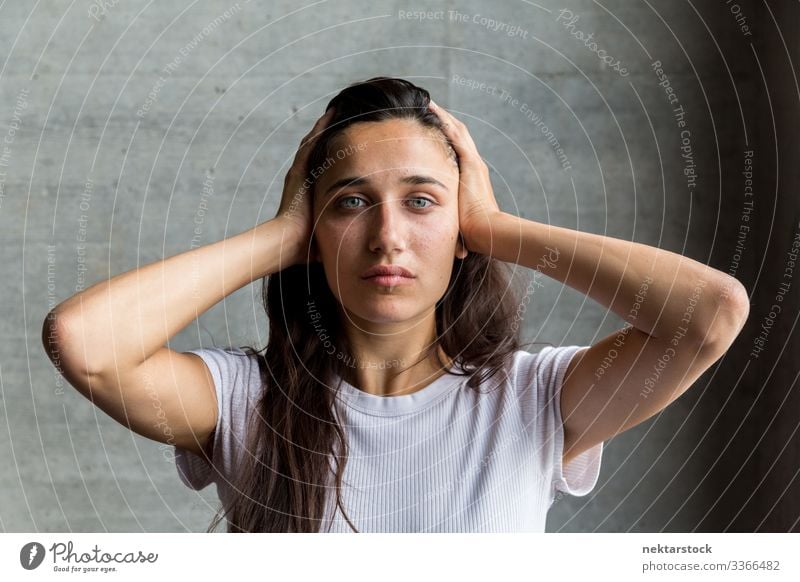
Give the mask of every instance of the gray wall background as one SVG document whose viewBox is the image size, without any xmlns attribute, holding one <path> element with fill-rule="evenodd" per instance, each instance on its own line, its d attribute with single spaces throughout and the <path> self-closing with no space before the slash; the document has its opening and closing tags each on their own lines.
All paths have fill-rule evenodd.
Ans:
<svg viewBox="0 0 800 582">
<path fill-rule="evenodd" d="M 797 287 L 796 279 L 776 319 L 769 316 L 798 226 L 798 162 L 797 2 L 593 1 L 408 2 L 404 1 L 274 2 L 268 1 L 5 2 L 0 10 L 0 252 L 5 269 L 0 306 L 0 406 L 0 531 L 203 531 L 218 504 L 214 487 L 194 493 L 179 483 L 170 448 L 133 434 L 94 407 L 60 377 L 43 352 L 40 335 L 43 318 L 52 306 L 94 282 L 245 230 L 275 215 L 284 174 L 300 140 L 334 94 L 351 82 L 377 75 L 403 76 L 429 89 L 435 99 L 466 122 L 491 170 L 495 192 L 502 208 L 527 218 L 659 246 L 702 261 L 739 278 L 752 294 L 751 323 L 725 357 L 665 412 L 606 443 L 601 479 L 589 497 L 560 497 L 548 517 L 548 531 L 797 531 L 800 512 L 798 500 Z M 528 341 L 589 345 L 622 326 L 622 320 L 580 294 L 549 279 L 529 305 L 523 334 Z M 209 345 L 263 345 L 268 335 L 256 283 L 229 296 L 170 341 L 174 350 Z M 684 111 L 697 176 L 695 189 L 688 188 L 677 120 L 651 65 L 660 60 Z M 573 34 L 587 34 L 628 72 L 621 75 Z M 754 197 L 745 197 L 745 152 L 753 151 Z M 409 10 L 443 10 L 444 18 L 419 21 L 399 16 Z M 765 351 L 753 356 L 754 342 L 770 322 Z M 520 104 L 525 103 L 552 132 L 551 142 Z M 496 87 L 496 95 L 459 83 L 459 78 Z M 203 182 L 213 169 L 213 196 L 203 200 Z M 563 147 L 569 167 L 556 155 L 552 137 Z M 579 17 L 568 29 L 562 8 Z M 507 25 L 493 31 L 482 17 Z"/>
</svg>

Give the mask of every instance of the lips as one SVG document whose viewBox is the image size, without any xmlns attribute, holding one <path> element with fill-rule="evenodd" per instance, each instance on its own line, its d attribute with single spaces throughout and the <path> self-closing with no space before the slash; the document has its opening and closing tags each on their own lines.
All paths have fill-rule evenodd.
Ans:
<svg viewBox="0 0 800 582">
<path fill-rule="evenodd" d="M 373 277 L 384 276 L 395 277 L 414 278 L 415 276 L 407 269 L 398 265 L 376 265 L 366 270 L 362 275 L 362 279 L 368 279 Z"/>
</svg>

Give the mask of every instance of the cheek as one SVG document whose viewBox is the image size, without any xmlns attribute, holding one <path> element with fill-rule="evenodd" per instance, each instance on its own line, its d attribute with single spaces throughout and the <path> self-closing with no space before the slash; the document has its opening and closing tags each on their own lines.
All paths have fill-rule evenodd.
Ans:
<svg viewBox="0 0 800 582">
<path fill-rule="evenodd" d="M 352 242 L 353 230 L 348 228 L 346 223 L 326 221 L 322 220 L 317 225 L 315 232 L 315 237 L 320 254 L 327 259 L 335 261 L 338 253 L 341 259 L 341 254 L 352 248 Z"/>
<path fill-rule="evenodd" d="M 419 249 L 430 254 L 431 257 L 438 257 L 452 255 L 453 251 L 458 240 L 459 231 L 457 222 L 449 219 L 439 217 L 425 222 L 416 234 L 416 239 Z"/>
<path fill-rule="evenodd" d="M 440 214 L 421 217 L 415 217 L 404 229 L 406 248 L 415 254 L 414 260 L 424 263 L 439 262 L 443 260 L 451 260 L 459 234 L 458 223 L 450 217 Z M 363 241 L 369 237 L 356 222 L 350 227 L 350 231 L 342 236 L 346 239 Z"/>
<path fill-rule="evenodd" d="M 454 263 L 456 245 L 458 241 L 458 229 L 456 224 L 440 221 L 431 224 L 425 229 L 421 229 L 416 238 L 414 250 L 415 258 L 427 272 L 426 276 L 431 286 L 430 291 L 438 295 L 446 288 L 449 283 Z"/>
</svg>

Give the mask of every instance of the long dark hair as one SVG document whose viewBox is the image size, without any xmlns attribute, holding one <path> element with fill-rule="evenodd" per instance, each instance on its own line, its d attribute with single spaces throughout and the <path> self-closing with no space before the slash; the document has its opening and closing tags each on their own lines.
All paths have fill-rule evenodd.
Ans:
<svg viewBox="0 0 800 582">
<path fill-rule="evenodd" d="M 358 531 L 342 506 L 341 489 L 348 448 L 346 435 L 337 419 L 336 398 L 340 384 L 330 385 L 346 375 L 348 365 L 354 358 L 339 319 L 336 300 L 327 283 L 321 262 L 294 265 L 263 279 L 264 307 L 269 320 L 268 345 L 260 350 L 244 347 L 248 356 L 257 355 L 264 391 L 248 425 L 246 450 L 235 484 L 235 500 L 216 515 L 207 531 L 212 531 L 224 516 L 228 520 L 228 532 L 321 532 L 329 491 L 336 494 L 336 504 L 353 530 Z M 519 331 L 512 323 L 520 304 L 521 290 L 510 266 L 493 258 L 471 252 L 463 259 L 454 258 L 454 267 L 448 288 L 436 305 L 436 339 L 420 358 L 422 362 L 433 354 L 445 369 L 439 350 L 453 359 L 458 374 L 469 376 L 467 385 L 474 389 L 499 372 L 509 356 L 519 349 Z M 439 118 L 428 109 L 429 92 L 403 79 L 377 77 L 348 86 L 332 99 L 327 107 L 335 107 L 334 116 L 309 154 L 308 172 L 320 166 L 331 153 L 331 141 L 352 123 L 400 118 L 416 119 L 422 126 L 442 130 Z M 326 356 L 332 346 L 347 357 Z"/>
</svg>

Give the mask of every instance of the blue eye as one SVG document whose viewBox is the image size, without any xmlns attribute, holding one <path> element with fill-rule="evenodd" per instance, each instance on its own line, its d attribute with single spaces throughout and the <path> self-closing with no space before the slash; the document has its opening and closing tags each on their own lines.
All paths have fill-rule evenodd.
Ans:
<svg viewBox="0 0 800 582">
<path fill-rule="evenodd" d="M 359 208 L 356 206 L 347 206 L 343 205 L 343 201 L 348 200 L 355 200 L 360 201 L 363 199 L 353 196 L 344 196 L 337 201 L 337 206 L 338 206 L 345 209 L 350 209 Z"/>
<path fill-rule="evenodd" d="M 430 204 L 433 204 L 431 200 L 430 200 L 426 198 L 418 197 L 411 200 L 416 201 L 421 201 L 426 202 Z M 423 209 L 429 207 L 427 206 L 413 206 L 413 208 L 418 209 Z"/>
<path fill-rule="evenodd" d="M 347 201 L 356 201 L 365 202 L 362 198 L 355 196 L 343 196 L 337 200 L 335 204 L 336 206 L 345 210 L 351 210 L 361 208 L 360 206 L 352 204 L 346 204 Z M 410 199 L 413 202 L 422 202 L 429 203 L 426 205 L 411 205 L 411 209 L 420 210 L 426 209 L 434 204 L 432 200 L 422 197 L 417 197 Z"/>
</svg>

